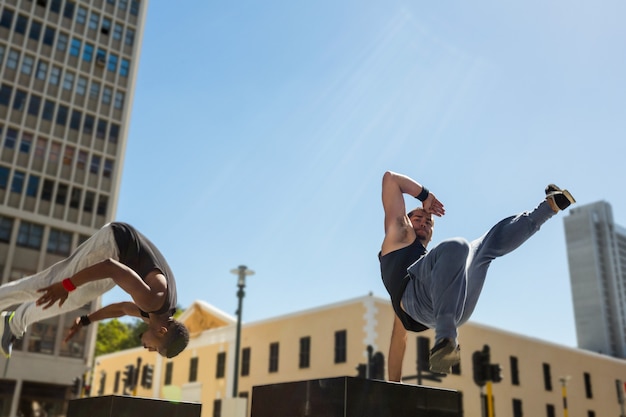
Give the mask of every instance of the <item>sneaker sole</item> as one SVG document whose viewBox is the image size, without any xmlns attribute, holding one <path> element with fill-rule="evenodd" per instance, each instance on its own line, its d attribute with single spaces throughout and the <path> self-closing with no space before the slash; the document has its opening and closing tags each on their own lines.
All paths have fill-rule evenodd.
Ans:
<svg viewBox="0 0 626 417">
<path fill-rule="evenodd" d="M 456 365 L 460 363 L 460 346 L 454 347 L 445 347 L 431 355 L 429 363 L 430 363 L 430 371 L 437 373 L 444 373 L 448 374 L 451 373 L 451 368 Z"/>
</svg>

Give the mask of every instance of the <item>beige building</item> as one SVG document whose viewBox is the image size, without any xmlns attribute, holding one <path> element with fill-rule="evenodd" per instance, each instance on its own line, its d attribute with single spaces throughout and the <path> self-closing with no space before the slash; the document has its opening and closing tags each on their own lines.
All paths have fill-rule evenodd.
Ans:
<svg viewBox="0 0 626 417">
<path fill-rule="evenodd" d="M 622 412 L 615 383 L 619 380 L 626 380 L 626 362 L 611 357 L 554 344 L 470 322 L 460 329 L 460 343 L 462 347 L 462 363 L 457 372 L 438 381 L 422 380 L 423 385 L 456 389 L 463 392 L 464 416 L 481 417 L 481 389 L 473 382 L 472 355 L 486 344 L 490 346 L 492 363 L 501 364 L 503 380 L 493 386 L 495 415 L 499 417 L 544 416 L 564 416 L 563 383 L 570 417 L 599 417 L 620 416 Z M 250 399 L 253 387 L 257 385 L 340 376 L 357 376 L 357 366 L 368 362 L 368 345 L 387 356 L 393 313 L 390 303 L 385 299 L 370 295 L 342 302 L 242 325 L 241 355 L 238 383 L 238 396 Z M 201 301 L 196 301 L 180 318 L 191 330 L 192 337 L 188 348 L 175 359 L 167 359 L 138 348 L 97 357 L 93 385 L 95 393 L 121 395 L 124 391 L 124 372 L 127 365 L 136 365 L 140 359 L 142 368 L 135 394 L 144 397 L 201 402 L 203 406 L 202 417 L 226 416 L 222 409 L 232 395 L 236 323 L 236 319 Z M 416 384 L 417 334 L 410 334 L 403 369 L 406 384 Z M 152 387 L 141 386 L 144 365 L 154 367 Z M 432 331 L 418 335 L 429 337 L 432 346 Z"/>
<path fill-rule="evenodd" d="M 115 216 L 141 42 L 147 7 L 147 0 L 2 0 L 0 4 L 0 284 L 33 274 L 66 257 L 78 245 Z M 97 306 L 88 304 L 80 311 L 45 320 L 32 326 L 23 339 L 15 343 L 11 360 L 0 359 L 0 417 L 27 415 L 63 416 L 74 378 L 81 377 L 92 362 L 95 329 L 67 343 L 63 343 L 63 338 L 75 317 Z"/>
</svg>

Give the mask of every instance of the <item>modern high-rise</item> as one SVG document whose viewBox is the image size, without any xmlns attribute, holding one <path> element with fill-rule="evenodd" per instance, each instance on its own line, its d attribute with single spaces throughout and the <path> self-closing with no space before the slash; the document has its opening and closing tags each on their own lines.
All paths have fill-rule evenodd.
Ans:
<svg viewBox="0 0 626 417">
<path fill-rule="evenodd" d="M 573 208 L 564 219 L 570 276 L 578 344 L 580 348 L 620 358 L 626 358 L 626 229 L 614 223 L 612 209 L 609 203 L 602 201 Z"/>
<path fill-rule="evenodd" d="M 66 257 L 78 245 L 115 216 L 140 49 L 148 2 L 144 0 L 3 0 L 0 4 L 0 283 L 5 283 L 37 272 Z M 96 326 L 92 326 L 66 344 L 63 339 L 76 316 L 97 308 L 97 302 L 85 306 L 79 311 L 33 324 L 24 337 L 14 344 L 11 360 L 0 358 L 0 417 L 23 415 L 63 416 L 74 379 L 83 375 L 92 362 Z"/>
</svg>

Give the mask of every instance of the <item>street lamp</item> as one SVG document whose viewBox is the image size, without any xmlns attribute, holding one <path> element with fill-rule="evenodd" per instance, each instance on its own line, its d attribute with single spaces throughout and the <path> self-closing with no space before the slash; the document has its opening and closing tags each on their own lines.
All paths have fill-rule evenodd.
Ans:
<svg viewBox="0 0 626 417">
<path fill-rule="evenodd" d="M 238 283 L 237 281 L 238 289 L 237 293 L 238 299 L 237 320 L 235 356 L 234 373 L 233 388 L 233 398 L 237 397 L 238 393 L 238 385 L 239 363 L 240 349 L 241 327 L 242 306 L 242 302 L 245 295 L 244 291 L 246 276 L 254 274 L 254 271 L 250 270 L 245 265 L 241 265 L 237 268 L 230 271 L 232 273 L 238 275 Z"/>
</svg>

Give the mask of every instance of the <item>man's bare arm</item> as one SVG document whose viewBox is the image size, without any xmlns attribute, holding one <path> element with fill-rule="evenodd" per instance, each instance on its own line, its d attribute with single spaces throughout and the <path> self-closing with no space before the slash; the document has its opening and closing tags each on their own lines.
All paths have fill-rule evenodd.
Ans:
<svg viewBox="0 0 626 417">
<path fill-rule="evenodd" d="M 394 315 L 394 321 L 388 357 L 388 376 L 390 381 L 401 382 L 402 374 L 402 365 L 406 347 L 407 336 L 407 332 L 397 315 Z"/>
<path fill-rule="evenodd" d="M 87 315 L 90 322 L 94 322 L 117 317 L 127 316 L 142 317 L 139 309 L 133 302 L 121 302 L 108 305 Z M 64 341 L 66 342 L 72 338 L 83 326 L 80 317 L 75 319 L 73 326 L 70 329 Z"/>
<path fill-rule="evenodd" d="M 113 259 L 108 259 L 88 267 L 78 272 L 69 278 L 73 286 L 78 287 L 87 283 L 101 279 L 110 278 L 119 286 L 132 297 L 136 305 L 144 311 L 152 311 L 161 307 L 166 288 L 165 283 L 165 279 L 162 280 L 163 286 L 159 288 L 152 288 L 145 283 L 137 273 L 127 266 Z M 57 300 L 61 306 L 68 297 L 68 292 L 61 281 L 52 285 L 38 290 L 44 294 L 37 301 L 37 305 L 43 305 L 44 309 L 54 305 Z"/>
</svg>

